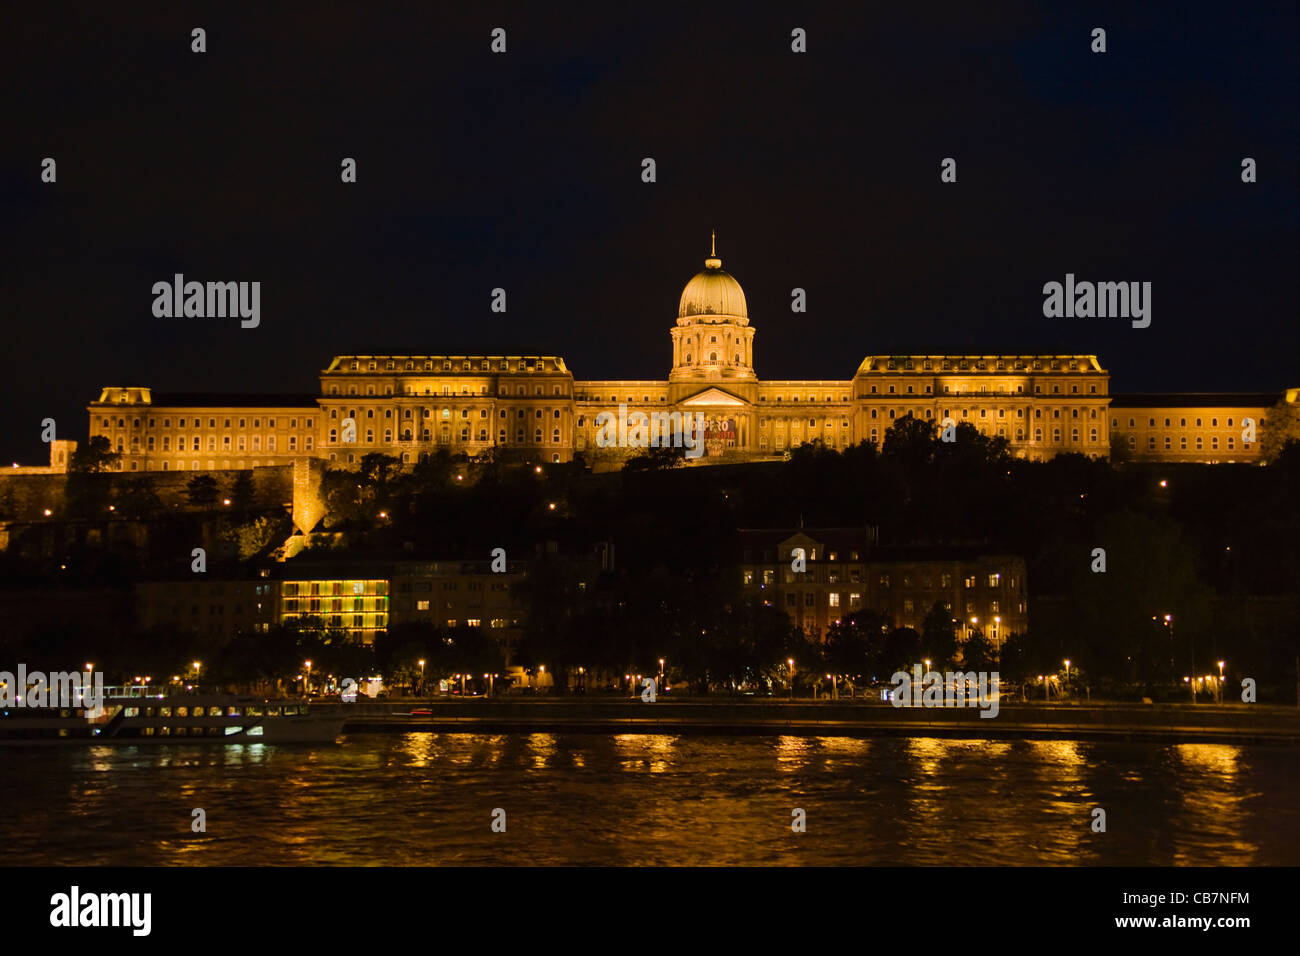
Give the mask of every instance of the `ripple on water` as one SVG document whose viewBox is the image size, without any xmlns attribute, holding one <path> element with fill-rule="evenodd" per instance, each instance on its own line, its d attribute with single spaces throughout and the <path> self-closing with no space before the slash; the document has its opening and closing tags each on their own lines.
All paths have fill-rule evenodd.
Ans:
<svg viewBox="0 0 1300 956">
<path fill-rule="evenodd" d="M 412 733 L 401 735 L 348 735 L 342 744 L 317 748 L 259 744 L 8 751 L 0 805 L 0 838 L 23 863 L 239 865 L 618 864 L 1213 865 L 1300 864 L 1300 813 L 1292 749 L 1209 744 L 1166 745 L 1067 741 L 984 741 L 917 738 L 718 737 L 650 735 L 468 735 Z M 1107 809 L 1109 833 L 1091 832 L 1091 808 Z M 205 809 L 209 832 L 195 835 L 189 828 L 195 806 Z M 506 810 L 506 832 L 491 832 L 492 812 Z M 807 832 L 791 832 L 792 813 L 805 812 Z"/>
</svg>

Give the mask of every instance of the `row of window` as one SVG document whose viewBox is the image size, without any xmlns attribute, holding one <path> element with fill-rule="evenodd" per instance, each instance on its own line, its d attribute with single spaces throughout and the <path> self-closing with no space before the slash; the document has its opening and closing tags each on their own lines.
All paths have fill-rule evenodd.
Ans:
<svg viewBox="0 0 1300 956">
<path fill-rule="evenodd" d="M 441 384 L 439 394 L 447 396 L 455 394 L 467 395 L 472 394 L 489 395 L 489 386 L 485 383 L 478 383 L 478 393 L 473 392 L 473 385 L 469 383 L 461 383 L 459 392 L 454 391 L 451 384 Z M 425 385 L 422 393 L 417 391 L 420 386 L 404 385 L 403 395 L 412 396 L 419 394 L 430 395 L 435 394 L 433 385 Z M 394 395 L 394 386 L 385 384 L 382 392 L 377 392 L 375 385 L 366 385 L 364 394 L 371 397 L 380 394 L 387 396 Z M 555 384 L 552 388 L 552 396 L 567 397 L 567 388 Z M 500 385 L 495 393 L 503 396 L 510 395 L 510 385 Z M 342 394 L 339 385 L 330 385 L 328 395 L 335 396 Z M 356 385 L 348 385 L 346 395 L 355 396 L 360 394 Z M 518 385 L 516 395 L 523 396 L 528 394 L 526 386 Z M 543 386 L 536 385 L 534 394 L 540 396 L 544 394 Z"/>
<path fill-rule="evenodd" d="M 742 583 L 747 586 L 752 585 L 760 578 L 764 586 L 775 584 L 776 569 L 769 568 L 758 573 L 749 569 L 742 570 Z M 994 572 L 984 576 L 986 586 L 990 589 L 996 589 L 1003 586 L 1004 580 L 1002 573 Z M 940 573 L 938 577 L 938 587 L 943 590 L 950 589 L 953 585 L 954 577 L 953 573 Z M 895 577 L 892 573 L 880 573 L 877 577 L 877 583 L 881 588 L 890 589 Z M 967 574 L 962 576 L 963 586 L 968 589 L 976 588 L 980 577 L 978 574 Z M 931 589 L 933 579 L 927 575 L 917 579 L 919 587 L 923 589 Z M 900 579 L 902 588 L 914 587 L 912 575 L 901 575 Z M 861 573 L 859 569 L 849 569 L 849 581 L 856 582 L 861 581 Z M 1012 590 L 1016 590 L 1017 580 L 1013 574 L 1005 579 L 1005 585 Z M 828 571 L 828 583 L 838 583 L 839 576 L 837 571 Z M 786 582 L 795 580 L 793 571 L 786 569 Z"/>
<path fill-rule="evenodd" d="M 432 442 L 434 438 L 431 428 L 424 428 L 418 433 L 408 427 L 401 432 L 400 442 Z M 477 437 L 473 437 L 473 431 L 468 425 L 459 429 L 459 441 L 463 443 L 474 441 L 485 443 L 490 441 L 488 428 L 478 428 Z M 338 429 L 330 428 L 327 437 L 327 445 L 340 445 Z M 364 445 L 375 445 L 375 430 L 367 429 L 364 434 Z M 451 442 L 451 431 L 444 425 L 440 432 L 440 441 L 445 444 Z M 497 440 L 498 444 L 508 444 L 508 430 L 502 427 L 498 432 Z M 551 431 L 551 441 L 555 444 L 561 443 L 562 439 L 561 429 L 557 427 Z M 543 428 L 535 428 L 533 444 L 544 443 Z M 526 443 L 526 430 L 520 427 L 516 432 L 516 443 L 522 444 Z M 383 433 L 383 444 L 393 444 L 393 430 L 385 429 Z"/>
<path fill-rule="evenodd" d="M 933 419 L 933 409 L 904 409 L 900 410 L 890 409 L 886 410 L 888 419 L 893 419 L 910 414 L 919 419 L 924 412 L 924 418 Z M 1071 419 L 1079 419 L 1084 417 L 1079 413 L 1085 409 L 1074 408 L 1069 410 Z M 1089 414 L 1085 417 L 1095 420 L 1099 417 L 1096 409 L 1086 409 Z M 1062 409 L 1054 408 L 1050 417 L 1054 419 L 1062 418 Z M 1044 408 L 1035 408 L 1033 418 L 1042 420 Z M 960 418 L 969 419 L 972 409 L 960 409 Z M 980 408 L 978 417 L 982 419 L 989 417 L 989 409 Z M 1002 419 L 1007 418 L 1006 409 L 997 409 L 997 418 Z M 879 418 L 878 409 L 873 408 L 868 412 L 871 419 Z M 952 409 L 944 408 L 941 416 L 947 418 L 953 415 Z M 1015 409 L 1017 418 L 1024 418 L 1024 408 Z"/>
<path fill-rule="evenodd" d="M 1220 450 L 1220 437 L 1211 435 L 1209 450 L 1214 451 Z M 1236 451 L 1235 436 L 1226 436 L 1225 450 Z M 1149 436 L 1147 440 L 1147 451 L 1157 451 L 1157 437 Z M 1188 439 L 1185 435 L 1179 437 L 1179 451 L 1189 451 Z M 1163 449 L 1167 451 L 1173 450 L 1172 437 L 1166 435 L 1163 439 Z M 1137 445 L 1136 436 L 1130 435 L 1127 439 L 1129 451 L 1136 451 Z M 1194 448 L 1198 451 L 1205 450 L 1204 440 L 1202 436 L 1196 436 Z M 1251 450 L 1253 444 L 1244 440 L 1241 444 L 1241 450 L 1247 452 Z"/>
<path fill-rule="evenodd" d="M 227 452 L 234 450 L 241 451 L 263 451 L 263 436 L 259 435 L 248 436 L 242 435 L 234 436 L 234 446 L 232 450 L 232 435 L 222 435 L 221 450 Z M 183 452 L 187 450 L 202 451 L 202 436 L 196 434 L 189 440 L 191 446 L 187 449 L 187 436 L 176 436 L 175 452 Z M 161 445 L 156 440 L 156 436 L 150 435 L 144 444 L 145 450 L 152 452 L 160 448 L 164 453 L 172 450 L 171 435 L 162 436 Z M 277 452 L 277 436 L 268 434 L 265 438 L 265 450 L 269 452 Z M 139 454 L 141 449 L 140 435 L 131 437 L 130 448 L 132 454 Z M 288 451 L 293 452 L 298 449 L 298 436 L 291 434 L 288 438 Z M 209 435 L 206 443 L 207 451 L 217 451 L 217 436 Z M 124 439 L 120 436 L 116 438 L 115 447 L 118 452 L 125 453 L 126 447 Z M 304 449 L 311 450 L 314 446 L 313 436 L 307 434 L 304 438 Z"/>
<path fill-rule="evenodd" d="M 996 371 L 1014 371 L 1025 370 L 1042 371 L 1045 367 L 1044 359 L 1031 361 L 1019 359 L 1010 362 L 1003 360 L 995 361 Z M 968 360 L 957 359 L 942 361 L 942 370 L 988 370 L 989 362 L 981 360 Z M 1051 371 L 1089 371 L 1092 367 L 1088 361 L 1080 360 L 1076 362 L 1053 360 L 1048 365 Z M 891 359 L 886 362 L 873 363 L 873 367 L 885 366 L 891 371 L 900 369 L 910 370 L 914 369 L 914 359 Z M 922 367 L 927 371 L 933 370 L 936 363 L 930 360 L 925 360 Z"/>
<path fill-rule="evenodd" d="M 189 419 L 182 417 L 177 419 L 177 428 L 182 429 L 189 427 L 202 428 L 202 419 L 198 418 Z M 220 419 L 208 418 L 208 428 L 216 428 L 219 420 L 223 421 L 223 428 L 230 429 L 235 419 L 229 418 Z M 107 429 L 112 427 L 112 419 L 103 416 L 100 427 Z M 127 428 L 127 419 L 120 417 L 116 419 L 116 428 Z M 247 428 L 249 419 L 239 417 L 237 427 L 241 429 Z M 295 418 L 288 418 L 288 428 L 297 429 L 299 420 Z M 267 427 L 273 429 L 277 428 L 277 418 L 267 418 Z M 141 418 L 132 418 L 130 428 L 141 428 Z M 252 428 L 262 428 L 262 418 L 252 418 Z M 157 419 L 151 416 L 147 421 L 147 427 L 151 429 L 156 427 Z M 162 428 L 172 428 L 171 418 L 162 418 Z M 305 427 L 311 429 L 314 425 L 314 418 L 304 418 Z M 193 425 L 186 425 L 190 421 Z"/>
<path fill-rule="evenodd" d="M 847 605 L 841 604 L 844 596 L 841 592 L 826 592 L 826 607 L 836 609 L 846 606 L 850 611 L 862 608 L 862 601 L 860 592 L 850 592 L 847 596 Z M 802 607 L 813 608 L 817 605 L 817 592 L 813 591 L 798 592 L 792 591 L 786 593 L 786 605 L 790 608 Z M 992 600 L 987 603 L 987 615 L 997 615 L 1002 613 L 999 600 Z M 916 613 L 918 606 L 913 599 L 909 598 L 903 600 L 903 612 L 907 614 Z M 976 602 L 965 602 L 966 614 L 973 614 L 976 610 Z M 946 600 L 942 605 L 951 614 L 952 603 Z M 923 603 L 920 609 L 928 611 L 930 606 Z M 1024 614 L 1024 603 L 1019 603 L 1020 613 Z M 989 622 L 994 626 L 998 622 Z"/>
<path fill-rule="evenodd" d="M 553 370 L 558 372 L 558 365 L 551 363 L 549 367 L 544 359 L 521 359 L 516 361 L 512 370 L 511 361 L 502 359 L 497 367 L 501 371 L 514 371 L 525 372 Z M 387 360 L 385 370 L 390 371 L 397 370 L 400 362 L 396 360 Z M 442 359 L 442 371 L 452 371 L 454 363 L 449 359 Z M 435 363 L 434 359 L 424 359 L 423 370 L 430 371 L 434 369 Z M 462 359 L 462 371 L 472 371 L 473 361 L 469 359 Z M 492 363 L 487 359 L 480 359 L 480 370 L 489 371 Z M 416 360 L 410 359 L 405 361 L 405 370 L 415 370 Z M 378 362 L 372 359 L 368 364 L 368 371 L 378 371 Z M 354 360 L 349 364 L 352 371 L 360 370 L 360 360 Z"/>
<path fill-rule="evenodd" d="M 1005 389 L 1000 385 L 994 385 L 991 390 L 988 385 L 980 384 L 977 391 L 980 394 L 1024 394 L 1024 385 L 1016 385 L 1014 393 L 1010 390 L 1009 384 Z M 954 394 L 975 394 L 976 390 L 965 391 L 959 385 Z M 944 394 L 953 394 L 953 385 L 943 385 Z M 1034 385 L 1034 394 L 1043 394 L 1043 385 Z M 1061 385 L 1053 385 L 1051 394 L 1061 394 Z M 888 385 L 887 394 L 897 394 L 895 385 Z M 1071 385 L 1070 394 L 1079 394 L 1079 385 Z M 878 386 L 871 384 L 869 392 L 873 395 L 878 394 Z M 905 394 L 915 394 L 913 385 L 907 385 Z M 932 394 L 933 385 L 925 385 L 924 394 Z M 1088 394 L 1097 394 L 1097 385 L 1090 385 Z"/>
<path fill-rule="evenodd" d="M 874 444 L 879 444 L 881 439 L 879 429 L 872 427 L 869 432 L 870 441 Z M 1044 432 L 1042 428 L 1034 428 L 1032 441 L 1036 443 L 1043 443 Z M 1053 444 L 1060 444 L 1062 440 L 1062 429 L 1055 428 L 1051 431 Z M 1089 443 L 1096 444 L 1100 441 L 1098 429 L 1092 427 L 1089 431 Z M 1025 432 L 1023 428 L 1017 427 L 1014 431 L 1014 442 L 1021 442 L 1025 441 Z M 1080 428 L 1072 428 L 1070 434 L 1070 442 L 1077 445 L 1080 441 Z M 995 432 L 998 437 L 1008 438 L 1007 428 L 999 426 Z M 985 427 L 980 426 L 981 433 L 987 434 Z"/>
<path fill-rule="evenodd" d="M 1233 417 L 1227 417 L 1224 427 L 1234 427 L 1234 421 Z M 1210 419 L 1210 427 L 1219 427 L 1219 419 L 1215 417 Z M 1148 418 L 1148 428 L 1156 427 L 1157 418 Z M 1197 416 L 1194 420 L 1195 427 L 1203 427 L 1203 419 Z M 1179 419 L 1179 427 L 1187 427 L 1188 419 L 1183 417 Z M 1171 418 L 1167 417 L 1163 419 L 1165 428 L 1171 427 Z M 1135 427 L 1135 418 L 1129 417 L 1128 422 L 1129 429 Z M 1119 428 L 1119 419 L 1112 418 L 1112 428 Z"/>
<path fill-rule="evenodd" d="M 460 419 L 467 419 L 474 417 L 487 420 L 490 416 L 490 409 L 465 407 L 460 409 Z M 403 420 L 410 420 L 415 417 L 414 412 L 418 410 L 422 413 L 419 417 L 426 419 L 433 417 L 433 408 L 426 407 L 421 409 L 404 408 Z M 563 409 L 555 408 L 546 409 L 534 408 L 534 417 L 540 419 L 544 417 L 544 411 L 549 411 L 552 418 L 561 419 Z M 443 407 L 440 412 L 440 420 L 449 421 L 454 417 L 451 408 Z M 343 417 L 355 420 L 361 417 L 356 409 L 348 409 Z M 364 418 L 368 420 L 374 419 L 377 408 L 364 409 Z M 330 420 L 338 420 L 340 416 L 340 409 L 332 408 L 329 413 Z M 393 419 L 393 408 L 383 409 L 383 419 Z M 516 418 L 526 418 L 526 409 L 516 408 Z M 508 417 L 507 408 L 498 409 L 498 417 L 504 419 Z"/>
</svg>

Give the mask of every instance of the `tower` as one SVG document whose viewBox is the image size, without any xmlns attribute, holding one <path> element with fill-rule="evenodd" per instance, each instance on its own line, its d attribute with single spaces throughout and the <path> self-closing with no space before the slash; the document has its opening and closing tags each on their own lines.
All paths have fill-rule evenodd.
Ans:
<svg viewBox="0 0 1300 956">
<path fill-rule="evenodd" d="M 749 326 L 745 295 L 738 281 L 723 269 L 721 259 L 716 256 L 716 234 L 705 267 L 686 284 L 681 296 L 676 324 L 671 333 L 673 344 L 673 363 L 669 378 L 670 383 L 704 383 L 751 382 L 756 378 L 753 368 L 752 344 L 755 330 Z"/>
</svg>

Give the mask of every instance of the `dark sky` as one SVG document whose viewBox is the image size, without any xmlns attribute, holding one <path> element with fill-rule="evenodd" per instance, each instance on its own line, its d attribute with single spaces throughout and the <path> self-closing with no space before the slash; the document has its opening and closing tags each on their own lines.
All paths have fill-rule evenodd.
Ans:
<svg viewBox="0 0 1300 956">
<path fill-rule="evenodd" d="M 61 437 L 85 440 L 85 405 L 106 384 L 144 384 L 158 391 L 317 391 L 317 371 L 347 350 L 542 352 L 563 355 L 577 378 L 666 378 L 678 296 L 718 230 L 719 255 L 747 292 L 760 377 L 849 379 L 865 354 L 900 351 L 1045 350 L 1098 353 L 1116 391 L 1273 390 L 1300 383 L 1300 334 L 1297 330 L 1297 15 L 1295 3 L 1187 3 L 793 4 L 765 13 L 755 4 L 608 3 L 603 5 L 432 3 L 375 12 L 370 4 L 263 9 L 269 4 L 25 4 L 1 26 L 0 303 L 8 343 L 0 459 L 43 463 L 39 420 L 56 417 Z M 1044 319 L 1041 286 L 1070 272 L 1082 279 L 1153 282 L 1152 327 L 1139 331 L 1120 319 Z M 151 286 L 178 271 L 193 279 L 262 282 L 262 326 L 243 330 L 236 319 L 154 319 Z M 357 158 L 359 183 L 340 183 L 341 158 Z M 791 314 L 790 289 L 807 289 L 809 313 Z M 939 161 L 957 158 L 958 183 L 939 182 Z M 192 27 L 207 28 L 208 53 L 190 53 Z M 58 184 L 39 183 L 44 156 L 57 159 Z M 1242 157 L 1257 159 L 1259 183 L 1240 182 Z M 508 290 L 507 314 L 489 311 L 491 288 Z M 790 53 L 790 30 L 807 29 L 808 53 Z M 492 55 L 489 32 L 507 29 L 508 53 Z M 1108 53 L 1089 52 L 1094 26 L 1106 28 Z M 642 158 L 657 160 L 658 182 L 641 182 Z"/>
</svg>

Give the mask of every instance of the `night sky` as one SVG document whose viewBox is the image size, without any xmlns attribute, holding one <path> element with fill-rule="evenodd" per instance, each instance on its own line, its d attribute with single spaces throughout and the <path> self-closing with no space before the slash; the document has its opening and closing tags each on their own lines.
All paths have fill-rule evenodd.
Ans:
<svg viewBox="0 0 1300 956">
<path fill-rule="evenodd" d="M 264 10 L 262 4 L 97 4 L 80 7 L 25 3 L 0 26 L 0 68 L 6 100 L 0 137 L 0 309 L 7 331 L 0 461 L 47 462 L 39 421 L 56 417 L 60 438 L 86 439 L 86 405 L 103 385 L 149 385 L 156 391 L 317 392 L 317 372 L 346 351 L 558 353 L 578 379 L 667 378 L 678 297 L 718 232 L 718 255 L 747 292 L 760 378 L 848 379 L 866 354 L 908 351 L 1063 351 L 1099 354 L 1116 391 L 1271 391 L 1300 384 L 1300 334 L 1297 330 L 1297 13 L 1295 4 L 977 4 L 791 4 L 763 13 L 754 4 L 591 4 L 424 3 L 398 12 L 357 5 Z M 1152 327 L 1142 330 L 1121 319 L 1044 319 L 1042 286 L 1070 272 L 1082 279 L 1153 282 Z M 152 284 L 179 272 L 194 280 L 262 282 L 262 326 L 242 330 L 237 319 L 154 318 Z M 808 314 L 790 313 L 790 289 L 807 289 Z M 957 159 L 958 183 L 940 183 L 940 159 Z M 57 184 L 39 182 L 43 157 L 57 159 Z M 506 28 L 508 52 L 490 53 L 490 30 Z M 358 160 L 358 183 L 340 182 L 342 158 Z M 807 29 L 808 53 L 790 52 L 792 28 Z M 490 312 L 490 291 L 506 288 L 508 313 Z M 208 53 L 190 52 L 193 27 L 206 28 Z M 1107 29 L 1107 53 L 1089 51 L 1094 26 Z M 1259 182 L 1241 182 L 1241 159 L 1257 160 Z M 658 182 L 641 182 L 642 158 L 656 159 Z"/>
</svg>

